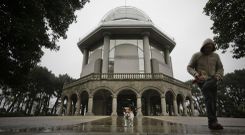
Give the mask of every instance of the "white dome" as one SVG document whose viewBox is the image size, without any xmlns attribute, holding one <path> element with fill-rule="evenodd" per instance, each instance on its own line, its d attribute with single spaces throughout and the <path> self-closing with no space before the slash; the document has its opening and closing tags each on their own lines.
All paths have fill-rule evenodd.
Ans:
<svg viewBox="0 0 245 135">
<path fill-rule="evenodd" d="M 101 22 L 105 22 L 121 20 L 131 20 L 138 21 L 151 22 L 151 20 L 148 15 L 147 15 L 142 11 L 134 7 L 124 6 L 120 7 L 118 7 L 109 11 L 103 18 L 101 21 Z"/>
</svg>

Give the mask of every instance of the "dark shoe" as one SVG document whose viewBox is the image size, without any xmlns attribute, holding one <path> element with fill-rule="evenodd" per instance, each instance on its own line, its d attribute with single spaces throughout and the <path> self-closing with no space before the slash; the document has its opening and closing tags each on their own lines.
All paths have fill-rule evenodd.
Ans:
<svg viewBox="0 0 245 135">
<path fill-rule="evenodd" d="M 223 128 L 224 127 L 220 124 L 216 122 L 215 123 L 209 124 L 208 128 L 209 126 L 209 129 L 214 130 L 222 130 Z"/>
</svg>

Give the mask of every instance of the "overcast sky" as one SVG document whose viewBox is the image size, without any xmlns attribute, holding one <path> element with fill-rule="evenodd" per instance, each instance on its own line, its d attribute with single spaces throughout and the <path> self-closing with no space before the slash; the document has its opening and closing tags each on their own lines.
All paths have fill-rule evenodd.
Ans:
<svg viewBox="0 0 245 135">
<path fill-rule="evenodd" d="M 126 5 L 135 7 L 145 12 L 150 17 L 154 24 L 163 32 L 175 40 L 176 45 L 170 55 L 172 59 L 174 78 L 185 81 L 193 78 L 186 72 L 186 67 L 193 53 L 198 52 L 202 43 L 206 38 L 213 38 L 213 34 L 210 28 L 213 22 L 211 21 L 209 16 L 206 16 L 203 12 L 203 8 L 208 0 L 127 0 Z M 90 0 L 90 3 L 87 3 L 84 8 L 77 12 L 76 11 L 77 19 L 77 23 L 71 24 L 67 32 L 67 39 L 61 39 L 58 43 L 60 50 L 56 52 L 44 49 L 45 53 L 41 60 L 40 65 L 46 67 L 56 75 L 63 74 L 67 74 L 77 80 L 80 76 L 83 56 L 77 46 L 79 39 L 83 37 L 94 29 L 98 25 L 100 21 L 107 12 L 119 6 L 125 6 L 125 1 L 126 0 Z M 220 55 L 226 73 L 232 72 L 236 69 L 240 69 L 245 68 L 245 58 L 238 60 L 232 58 L 230 52 L 222 54 L 220 50 L 216 52 Z"/>
</svg>

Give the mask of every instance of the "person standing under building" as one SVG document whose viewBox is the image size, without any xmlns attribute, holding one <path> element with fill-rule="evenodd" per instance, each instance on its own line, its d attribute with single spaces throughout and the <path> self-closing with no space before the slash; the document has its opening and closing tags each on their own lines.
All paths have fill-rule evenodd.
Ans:
<svg viewBox="0 0 245 135">
<path fill-rule="evenodd" d="M 204 41 L 200 50 L 200 52 L 195 53 L 192 57 L 187 67 L 187 71 L 195 78 L 194 82 L 198 85 L 201 90 L 203 95 L 204 95 L 206 108 L 207 112 L 208 121 L 208 125 L 209 129 L 215 130 L 219 130 L 224 129 L 222 125 L 218 123 L 216 113 L 217 92 L 217 81 L 221 80 L 223 76 L 224 72 L 223 65 L 218 54 L 216 53 L 215 52 L 216 48 L 215 47 L 215 43 L 209 38 Z"/>
</svg>

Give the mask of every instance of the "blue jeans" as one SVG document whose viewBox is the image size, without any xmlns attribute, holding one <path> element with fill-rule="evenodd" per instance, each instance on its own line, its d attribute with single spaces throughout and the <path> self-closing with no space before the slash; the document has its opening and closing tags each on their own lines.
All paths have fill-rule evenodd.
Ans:
<svg viewBox="0 0 245 135">
<path fill-rule="evenodd" d="M 216 110 L 217 94 L 217 80 L 214 78 L 210 78 L 205 81 L 200 83 L 198 83 L 198 85 L 200 88 L 202 92 L 205 99 L 205 103 L 206 107 L 208 120 L 208 124 L 211 124 L 217 122 Z"/>
</svg>

